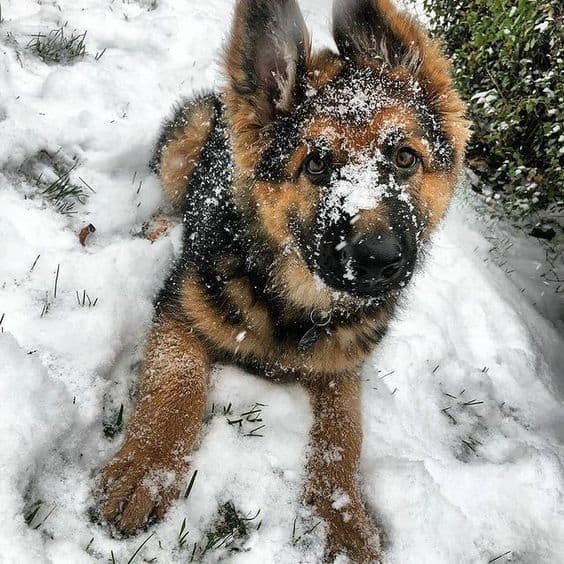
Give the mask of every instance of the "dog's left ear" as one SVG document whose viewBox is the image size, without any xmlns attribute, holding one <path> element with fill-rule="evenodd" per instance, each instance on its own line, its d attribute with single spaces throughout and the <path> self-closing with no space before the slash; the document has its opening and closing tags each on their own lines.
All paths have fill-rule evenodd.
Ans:
<svg viewBox="0 0 564 564">
<path fill-rule="evenodd" d="M 430 103 L 441 117 L 445 131 L 454 142 L 459 162 L 462 158 L 465 143 L 469 135 L 469 124 L 464 118 L 465 106 L 459 97 L 453 83 L 449 62 L 442 53 L 440 44 L 431 38 L 415 18 L 396 9 L 391 0 L 334 0 L 333 9 L 333 32 L 335 41 L 342 57 L 349 61 L 380 60 L 393 67 L 403 67 L 415 77 L 427 93 Z"/>
<path fill-rule="evenodd" d="M 234 23 L 226 54 L 225 60 L 229 83 L 230 97 L 243 105 L 247 104 L 256 117 L 256 126 L 261 127 L 268 125 L 279 114 L 290 113 L 305 93 L 306 64 L 310 53 L 310 41 L 303 17 L 295 0 L 239 0 L 237 4 Z"/>
<path fill-rule="evenodd" d="M 360 57 L 372 57 L 381 59 L 393 66 L 406 65 L 414 66 L 423 55 L 425 44 L 426 35 L 417 22 L 409 16 L 398 11 L 390 0 L 335 0 L 333 6 L 333 32 L 336 44 L 342 56 L 348 59 L 354 59 Z"/>
</svg>

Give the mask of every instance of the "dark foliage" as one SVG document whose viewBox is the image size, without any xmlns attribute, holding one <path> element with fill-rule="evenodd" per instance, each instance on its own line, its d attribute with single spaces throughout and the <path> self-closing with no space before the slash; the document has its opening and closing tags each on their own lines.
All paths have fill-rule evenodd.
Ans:
<svg viewBox="0 0 564 564">
<path fill-rule="evenodd" d="M 85 39 L 86 41 L 86 32 L 80 33 L 74 31 L 69 35 L 65 25 L 60 28 L 52 30 L 45 34 L 40 33 L 33 36 L 27 47 L 46 63 L 70 64 L 72 62 L 85 56 L 86 52 Z"/>
<path fill-rule="evenodd" d="M 522 0 L 423 0 L 426 11 L 434 15 L 431 24 L 433 33 L 444 38 L 446 49 L 454 64 L 456 83 L 469 103 L 469 115 L 474 123 L 474 135 L 469 147 L 469 165 L 476 175 L 473 179 L 474 188 L 498 203 L 510 219 L 527 217 L 534 212 L 548 210 L 558 213 L 564 206 L 564 80 L 564 6 L 560 0 L 545 0 L 536 2 Z"/>
</svg>

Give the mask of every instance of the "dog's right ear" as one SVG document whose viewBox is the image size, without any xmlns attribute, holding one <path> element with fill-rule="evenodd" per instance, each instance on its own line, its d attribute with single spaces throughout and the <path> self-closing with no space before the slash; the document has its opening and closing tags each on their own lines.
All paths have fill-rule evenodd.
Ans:
<svg viewBox="0 0 564 564">
<path fill-rule="evenodd" d="M 304 87 L 305 69 L 310 50 L 308 34 L 302 14 L 295 0 L 238 0 L 232 32 L 226 55 L 226 67 L 231 87 L 235 93 L 252 102 L 265 125 L 274 118 L 276 113 L 287 113 L 291 112 Z"/>
<path fill-rule="evenodd" d="M 232 30 L 225 57 L 225 64 L 228 81 L 226 96 L 226 105 L 236 132 L 246 136 L 252 133 L 256 135 L 279 115 L 289 114 L 305 95 L 306 81 L 306 69 L 310 54 L 310 41 L 302 14 L 295 0 L 238 0 Z M 252 143 L 253 138 L 246 139 Z"/>
</svg>

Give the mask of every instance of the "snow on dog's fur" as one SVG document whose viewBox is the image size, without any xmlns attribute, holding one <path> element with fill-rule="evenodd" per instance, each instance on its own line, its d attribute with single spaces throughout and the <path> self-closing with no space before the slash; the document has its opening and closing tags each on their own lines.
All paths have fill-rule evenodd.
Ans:
<svg viewBox="0 0 564 564">
<path fill-rule="evenodd" d="M 452 85 L 448 65 L 436 45 L 410 16 L 400 13 L 386 0 L 337 0 L 334 6 L 334 35 L 339 52 L 312 53 L 304 21 L 295 0 L 239 0 L 225 59 L 227 83 L 222 93 L 205 95 L 182 105 L 164 129 L 154 160 L 167 193 L 184 214 L 185 234 L 183 254 L 157 302 L 155 326 L 147 345 L 138 406 L 130 421 L 125 444 L 100 475 L 100 515 L 119 532 L 132 534 L 164 513 L 175 497 L 188 465 L 187 458 L 197 438 L 204 409 L 209 369 L 214 362 L 233 362 L 272 378 L 301 381 L 310 393 L 314 412 L 305 496 L 328 525 L 328 555 L 347 553 L 356 563 L 379 560 L 379 533 L 365 512 L 356 483 L 361 440 L 358 370 L 384 334 L 400 293 L 413 274 L 425 242 L 446 211 L 461 169 L 468 128 L 463 116 L 464 107 Z M 339 450 L 338 460 L 324 453 Z M 347 505 L 335 503 L 337 492 Z"/>
</svg>

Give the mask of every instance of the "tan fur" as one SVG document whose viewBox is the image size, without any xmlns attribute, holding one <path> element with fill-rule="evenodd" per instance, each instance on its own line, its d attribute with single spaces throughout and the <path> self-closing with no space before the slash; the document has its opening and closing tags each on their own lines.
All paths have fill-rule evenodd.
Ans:
<svg viewBox="0 0 564 564">
<path fill-rule="evenodd" d="M 168 233 L 172 227 L 173 223 L 169 217 L 163 215 L 159 215 L 154 217 L 148 222 L 143 226 L 143 233 L 146 238 L 152 242 L 154 242 Z"/>
<path fill-rule="evenodd" d="M 334 53 L 329 50 L 323 50 L 318 53 L 313 54 L 310 56 L 308 69 L 308 83 L 311 88 L 318 90 L 327 84 L 331 79 L 335 77 L 342 67 L 342 62 Z"/>
<path fill-rule="evenodd" d="M 293 260 L 287 260 L 280 264 L 277 271 L 278 289 L 281 294 L 291 303 L 298 308 L 322 311 L 329 311 L 333 304 L 333 291 L 321 283 L 315 280 L 307 266 L 300 257 L 294 257 Z"/>
<path fill-rule="evenodd" d="M 268 226 L 268 232 L 271 238 L 272 243 L 277 246 L 282 246 L 288 238 L 289 234 L 287 217 L 290 210 L 298 208 L 306 198 L 297 191 L 293 183 L 288 183 L 273 187 L 272 184 L 265 182 L 257 182 L 255 186 L 254 191 L 257 201 L 261 203 L 256 210 L 260 217 L 263 224 Z"/>
<path fill-rule="evenodd" d="M 212 113 L 214 108 L 204 105 L 191 111 L 184 126 L 175 132 L 172 139 L 164 147 L 161 154 L 160 170 L 162 185 L 170 200 L 173 205 L 179 206 L 185 197 L 188 181 L 200 157 L 203 146 L 213 127 Z"/>
<path fill-rule="evenodd" d="M 379 547 L 381 535 L 368 518 L 358 491 L 359 462 L 362 440 L 360 405 L 360 380 L 357 375 L 347 379 L 338 379 L 312 383 L 307 386 L 310 396 L 315 419 L 312 429 L 308 463 L 308 481 L 305 492 L 306 501 L 314 506 L 317 512 L 324 520 L 328 528 L 329 550 L 328 556 L 332 558 L 345 552 L 354 563 L 362 564 L 380 561 Z"/>
<path fill-rule="evenodd" d="M 196 279 L 188 278 L 182 283 L 181 300 L 183 311 L 192 326 L 209 341 L 211 349 L 220 355 L 234 355 L 244 362 L 257 360 L 274 371 L 278 371 L 281 377 L 286 377 L 277 366 L 283 366 L 296 372 L 303 379 L 315 379 L 318 374 L 340 376 L 353 373 L 365 359 L 367 352 L 362 345 L 362 338 L 372 334 L 387 322 L 386 312 L 381 312 L 376 316 L 364 316 L 354 328 L 340 327 L 334 330 L 332 339 L 320 340 L 305 357 L 293 347 L 279 348 L 276 344 L 271 323 L 267 312 L 254 302 L 252 295 L 242 280 L 230 283 L 232 293 L 245 313 L 245 319 L 239 324 L 229 323 L 223 314 L 209 304 L 206 296 Z"/>
<path fill-rule="evenodd" d="M 331 144 L 331 148 L 338 159 L 348 162 L 351 156 L 361 154 L 366 147 L 377 149 L 381 148 L 378 135 L 388 124 L 404 128 L 408 138 L 412 136 L 417 139 L 416 131 L 417 127 L 416 119 L 410 109 L 401 105 L 397 105 L 382 109 L 374 115 L 370 122 L 362 126 L 357 126 L 325 116 L 312 120 L 306 129 L 304 138 L 324 138 Z M 420 144 L 425 156 L 429 152 Z"/>
<path fill-rule="evenodd" d="M 434 107 L 438 110 L 448 137 L 453 141 L 458 164 L 461 166 L 464 153 L 464 148 L 469 136 L 469 129 L 470 123 L 464 117 L 465 105 L 459 96 L 454 86 L 449 62 L 443 55 L 440 43 L 430 37 L 416 19 L 396 9 L 390 0 L 373 0 L 380 10 L 385 13 L 389 24 L 395 33 L 402 38 L 403 43 L 410 46 L 417 59 L 417 68 L 416 77 L 428 94 Z"/>
<path fill-rule="evenodd" d="M 186 458 L 198 437 L 206 401 L 208 376 L 210 365 L 208 352 L 205 347 L 186 325 L 169 314 L 164 314 L 148 339 L 143 368 L 140 377 L 139 401 L 128 423 L 125 442 L 113 459 L 104 469 L 99 478 L 99 486 L 101 501 L 100 515 L 123 533 L 130 534 L 136 531 L 152 517 L 162 517 L 172 500 L 178 496 L 180 484 L 184 478 L 188 466 Z"/>
<path fill-rule="evenodd" d="M 427 222 L 424 236 L 428 237 L 442 219 L 452 198 L 453 186 L 456 185 L 457 179 L 454 172 L 434 172 L 427 175 L 424 182 L 416 193 L 416 196 L 420 203 L 420 206 L 426 215 Z"/>
</svg>

